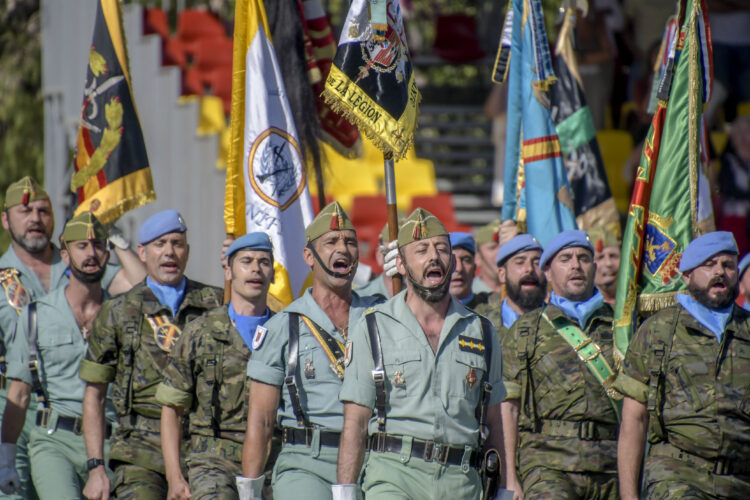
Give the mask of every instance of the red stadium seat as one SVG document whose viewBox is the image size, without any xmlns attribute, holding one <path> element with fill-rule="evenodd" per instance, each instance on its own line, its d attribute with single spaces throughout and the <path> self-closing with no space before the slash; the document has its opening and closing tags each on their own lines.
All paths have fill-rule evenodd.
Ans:
<svg viewBox="0 0 750 500">
<path fill-rule="evenodd" d="M 170 37 L 170 30 L 166 11 L 158 8 L 150 8 L 144 10 L 144 34 L 157 34 L 165 41 Z"/>
<path fill-rule="evenodd" d="M 358 228 L 361 226 L 372 226 L 376 227 L 378 232 L 380 231 L 387 221 L 386 199 L 384 195 L 360 195 L 353 198 L 351 209 L 349 214 L 353 224 Z"/>
<path fill-rule="evenodd" d="M 455 216 L 452 194 L 443 192 L 430 196 L 416 196 L 412 197 L 410 212 L 419 207 L 423 208 L 437 217 L 448 229 L 458 226 Z"/>
<path fill-rule="evenodd" d="M 227 36 L 225 28 L 219 19 L 208 11 L 201 9 L 185 9 L 179 15 L 177 25 L 177 36 L 184 41 L 191 42 L 203 38 L 214 38 L 223 36 Z"/>
<path fill-rule="evenodd" d="M 231 107 L 232 75 L 232 65 L 217 68 L 207 72 L 202 72 L 204 84 L 208 87 L 208 93 L 217 96 L 223 100 L 225 112 L 229 114 Z"/>
<path fill-rule="evenodd" d="M 205 84 L 203 76 L 200 71 L 195 68 L 188 68 L 182 72 L 182 95 L 194 95 L 203 96 L 205 93 Z"/>
<path fill-rule="evenodd" d="M 187 68 L 187 48 L 185 43 L 177 37 L 171 37 L 166 40 L 163 46 L 162 60 L 162 64 L 166 66 L 178 66 L 182 68 Z"/>
<path fill-rule="evenodd" d="M 226 37 L 218 37 L 209 39 L 201 39 L 194 42 L 194 65 L 204 72 L 210 71 L 220 67 L 231 67 L 233 60 L 233 40 Z"/>
</svg>

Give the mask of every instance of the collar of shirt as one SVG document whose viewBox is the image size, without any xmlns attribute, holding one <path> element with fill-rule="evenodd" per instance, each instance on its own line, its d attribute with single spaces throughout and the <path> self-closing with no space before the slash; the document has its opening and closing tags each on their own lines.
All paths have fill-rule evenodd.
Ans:
<svg viewBox="0 0 750 500">
<path fill-rule="evenodd" d="M 709 308 L 697 301 L 688 294 L 682 293 L 677 295 L 677 300 L 693 318 L 712 332 L 720 343 L 727 324 L 731 318 L 732 310 L 732 305 L 721 309 L 715 309 Z"/>
<path fill-rule="evenodd" d="M 468 304 L 474 297 L 476 295 L 472 292 L 470 295 L 462 299 L 460 298 L 455 298 L 462 304 L 464 305 Z"/>
<path fill-rule="evenodd" d="M 262 326 L 270 318 L 270 311 L 267 307 L 264 314 L 260 316 L 248 316 L 237 313 L 233 307 L 231 301 L 228 308 L 228 314 L 233 324 L 249 348 L 252 350 L 252 340 L 258 326 Z"/>
<path fill-rule="evenodd" d="M 557 295 L 551 291 L 549 303 L 561 309 L 568 317 L 576 320 L 579 324 L 581 328 L 585 328 L 588 321 L 595 311 L 604 304 L 604 299 L 600 292 L 595 289 L 593 295 L 588 299 L 584 301 L 573 301 Z"/>
<path fill-rule="evenodd" d="M 146 281 L 147 285 L 152 291 L 161 304 L 170 308 L 174 317 L 184 298 L 186 293 L 186 279 L 184 276 L 179 285 L 175 286 L 164 285 L 154 282 L 148 275 Z"/>
<path fill-rule="evenodd" d="M 742 305 L 741 307 L 745 310 L 748 311 L 750 311 L 750 301 L 745 300 Z"/>
<path fill-rule="evenodd" d="M 40 280 L 35 273 L 22 262 L 15 252 L 12 243 L 4 255 L 0 259 L 0 268 L 15 268 L 19 273 L 19 278 L 22 284 L 30 293 L 32 298 L 40 297 L 48 292 L 43 286 Z M 52 244 L 53 252 L 49 278 L 49 292 L 54 290 L 63 282 L 67 282 L 67 278 L 66 274 L 67 266 L 61 258 L 59 248 Z"/>
<path fill-rule="evenodd" d="M 510 328 L 521 315 L 518 313 L 511 307 L 506 298 L 503 301 L 501 305 L 501 312 L 503 327 Z"/>
</svg>

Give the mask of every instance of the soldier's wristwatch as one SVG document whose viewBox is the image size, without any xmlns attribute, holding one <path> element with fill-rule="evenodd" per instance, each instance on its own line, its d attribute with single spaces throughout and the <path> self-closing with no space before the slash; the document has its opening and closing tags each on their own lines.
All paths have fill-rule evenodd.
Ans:
<svg viewBox="0 0 750 500">
<path fill-rule="evenodd" d="M 86 463 L 87 468 L 88 472 L 99 466 L 105 464 L 104 460 L 99 458 L 91 458 L 93 459 L 88 459 Z"/>
</svg>

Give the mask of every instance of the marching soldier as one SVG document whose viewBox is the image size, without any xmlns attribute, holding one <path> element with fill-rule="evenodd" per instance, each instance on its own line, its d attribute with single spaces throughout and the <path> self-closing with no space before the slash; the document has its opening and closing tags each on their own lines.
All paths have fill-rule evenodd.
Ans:
<svg viewBox="0 0 750 500">
<path fill-rule="evenodd" d="M 549 304 L 521 316 L 503 338 L 504 376 L 508 393 L 503 409 L 507 488 L 516 491 L 516 498 L 617 499 L 616 446 L 620 402 L 611 386 L 614 379 L 613 363 L 612 310 L 594 286 L 594 251 L 584 231 L 564 231 L 553 238 L 542 253 L 539 264 L 552 288 Z"/>
<path fill-rule="evenodd" d="M 739 305 L 750 312 L 750 273 L 745 273 L 750 267 L 750 253 L 744 256 L 740 262 L 738 267 L 739 283 Z"/>
<path fill-rule="evenodd" d="M 494 299 L 495 293 L 491 295 L 487 304 L 481 304 L 475 309 L 477 313 L 482 314 L 492 321 L 494 327 L 502 339 L 520 316 L 543 305 L 546 295 L 547 281 L 539 266 L 539 261 L 542 251 L 542 247 L 534 237 L 528 234 L 521 234 L 502 245 L 498 251 L 496 258 L 499 282 L 505 287 L 506 295 L 498 307 L 495 303 L 500 298 Z"/>
<path fill-rule="evenodd" d="M 105 473 L 103 457 L 104 403 L 109 384 L 113 383 L 112 398 L 118 417 L 118 426 L 111 440 L 109 464 L 114 472 L 113 493 L 118 498 L 166 498 L 168 490 L 161 449 L 160 428 L 161 408 L 154 395 L 167 364 L 169 353 L 187 323 L 222 303 L 222 290 L 187 279 L 184 275 L 189 249 L 185 233 L 187 229 L 179 213 L 174 210 L 165 210 L 154 215 L 143 223 L 138 234 L 138 252 L 148 271 L 146 279 L 131 290 L 104 303 L 94 323 L 87 353 L 80 367 L 80 376 L 87 384 L 84 399 L 84 428 L 90 471 L 84 494 L 89 499 L 107 499 L 110 491 L 110 481 Z"/>
<path fill-rule="evenodd" d="M 601 226 L 597 226 L 588 231 L 589 236 L 594 248 L 594 261 L 596 265 L 595 284 L 607 303 L 614 307 L 617 284 L 617 277 L 619 269 L 621 253 L 621 242 L 617 236 L 606 228 Z"/>
<path fill-rule="evenodd" d="M 496 254 L 500 246 L 511 239 L 518 234 L 518 229 L 514 221 L 508 220 L 501 222 L 496 220 L 488 224 L 477 229 L 475 233 L 475 241 L 477 246 L 476 261 L 479 273 L 474 279 L 472 286 L 473 292 L 494 292 L 501 293 L 501 286 L 498 280 L 497 271 L 495 263 Z"/>
<path fill-rule="evenodd" d="M 91 212 L 84 212 L 68 222 L 60 238 L 62 259 L 71 270 L 70 282 L 33 301 L 23 309 L 8 343 L 8 376 L 11 380 L 8 398 L 11 404 L 6 406 L 2 421 L 3 447 L 13 446 L 21 432 L 32 391 L 37 395 L 40 408 L 36 415 L 36 425 L 31 432 L 28 446 L 33 484 L 40 499 L 81 498 L 81 490 L 88 476 L 85 444 L 82 434 L 82 409 L 85 384 L 78 376 L 79 364 L 85 353 L 93 321 L 106 295 L 100 283 L 109 257 L 106 230 Z M 1 473 L 0 487 L 7 492 L 20 484 L 12 463 Z M 105 431 L 105 457 L 108 450 L 106 438 L 111 431 L 114 414 L 110 406 Z"/>
<path fill-rule="evenodd" d="M 313 286 L 281 312 L 273 317 L 253 339 L 253 355 L 248 363 L 247 374 L 251 380 L 247 430 L 243 452 L 243 477 L 237 479 L 241 499 L 260 499 L 267 450 L 276 422 L 282 429 L 282 448 L 274 466 L 273 481 L 273 495 L 276 500 L 331 499 L 331 484 L 336 483 L 336 457 L 343 420 L 343 408 L 337 397 L 344 374 L 344 354 L 350 328 L 368 308 L 383 300 L 381 296 L 361 297 L 350 288 L 358 260 L 358 244 L 354 226 L 337 201 L 324 208 L 305 230 L 307 244 L 303 255 L 306 263 L 312 268 Z"/>
<path fill-rule="evenodd" d="M 161 426 L 162 446 L 169 489 L 168 499 L 238 499 L 235 477 L 241 475 L 242 449 L 247 421 L 247 363 L 251 354 L 250 346 L 255 335 L 260 333 L 271 314 L 266 302 L 267 291 L 274 279 L 272 245 L 266 233 L 253 232 L 236 239 L 226 252 L 228 262 L 224 277 L 231 282 L 231 300 L 229 304 L 208 312 L 188 325 L 172 350 L 163 380 L 157 389 L 156 398 L 162 406 Z M 188 413 L 191 439 L 187 458 L 189 487 L 183 476 L 180 464 L 180 422 L 186 409 Z"/>
<path fill-rule="evenodd" d="M 338 483 L 333 487 L 334 499 L 354 499 L 359 491 L 358 481 L 369 435 L 370 450 L 366 465 L 363 489 L 367 499 L 418 498 L 443 498 L 448 491 L 452 498 L 480 498 L 483 491 L 479 470 L 482 459 L 482 443 L 499 448 L 501 441 L 499 405 L 505 394 L 502 378 L 502 357 L 497 336 L 489 321 L 452 299 L 448 292 L 453 261 L 448 234 L 441 222 L 430 213 L 418 208 L 408 218 L 398 234 L 399 255 L 397 262 L 399 272 L 406 277 L 407 290 L 368 312 L 352 332 L 352 344 L 347 346 L 346 374 L 339 398 L 344 402 L 344 424 L 338 460 Z"/>
<path fill-rule="evenodd" d="M 467 308 L 474 309 L 481 304 L 486 304 L 491 293 L 485 292 L 474 293 L 472 290 L 472 283 L 475 275 L 476 267 L 475 259 L 476 247 L 474 239 L 472 235 L 468 233 L 458 232 L 451 232 L 449 235 L 452 252 L 455 257 L 455 264 L 451 275 L 449 291 L 452 296 Z"/>
<path fill-rule="evenodd" d="M 628 347 L 623 368 L 614 385 L 625 395 L 618 449 L 620 491 L 623 499 L 664 499 L 671 498 L 726 499 L 750 498 L 750 313 L 733 304 L 738 292 L 737 248 L 733 235 L 728 232 L 711 232 L 694 239 L 683 252 L 679 267 L 689 292 L 677 294 L 677 305 L 659 311 L 644 322 Z M 639 479 L 646 435 L 651 445 L 645 460 L 644 497 L 639 497 Z"/>
<path fill-rule="evenodd" d="M 54 216 L 48 194 L 33 178 L 27 176 L 7 187 L 2 215 L 2 226 L 11 235 L 11 245 L 0 259 L 0 284 L 5 298 L 0 298 L 0 413 L 5 407 L 7 383 L 4 372 L 6 363 L 5 342 L 12 333 L 22 308 L 35 298 L 40 297 L 67 283 L 67 266 L 61 257 L 59 248 L 50 242 L 54 226 Z M 129 243 L 120 232 L 108 235 L 117 255 L 124 267 L 108 264 L 101 285 L 112 295 L 130 289 L 134 284 L 145 276 L 145 269 L 129 247 Z M 23 496 L 33 498 L 26 446 L 30 431 L 34 428 L 36 403 L 32 396 L 25 424 L 17 442 L 16 468 L 21 480 Z"/>
</svg>

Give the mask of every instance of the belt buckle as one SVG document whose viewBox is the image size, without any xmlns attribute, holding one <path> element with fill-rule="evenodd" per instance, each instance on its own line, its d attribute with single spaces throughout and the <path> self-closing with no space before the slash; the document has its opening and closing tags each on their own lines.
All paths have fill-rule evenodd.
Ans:
<svg viewBox="0 0 750 500">
<path fill-rule="evenodd" d="M 426 441 L 424 450 L 422 458 L 427 462 L 429 462 L 433 460 L 434 456 L 434 451 L 435 445 L 434 441 Z"/>
<path fill-rule="evenodd" d="M 282 432 L 282 443 L 288 443 L 289 439 L 288 438 L 288 429 L 287 427 L 283 427 Z"/>
<path fill-rule="evenodd" d="M 82 433 L 82 418 L 78 417 L 77 416 L 74 420 L 73 427 L 73 432 L 77 435 L 81 435 Z M 106 433 L 106 428 L 105 431 Z"/>
<path fill-rule="evenodd" d="M 581 421 L 579 424 L 578 434 L 580 439 L 585 440 L 596 440 L 596 432 L 595 425 L 593 421 Z"/>
<path fill-rule="evenodd" d="M 714 469 L 714 474 L 719 475 L 726 475 L 731 473 L 731 464 L 728 458 L 720 458 L 715 462 Z"/>
<path fill-rule="evenodd" d="M 589 339 L 578 346 L 575 349 L 581 361 L 586 362 L 590 362 L 601 354 L 601 348 L 598 344 L 592 343 L 591 339 Z M 582 349 L 590 344 L 593 347 L 594 351 L 591 355 L 587 356 L 582 354 Z"/>
<path fill-rule="evenodd" d="M 48 408 L 43 408 L 41 411 L 41 421 L 39 425 L 42 427 L 46 428 L 49 426 L 49 422 L 51 414 L 51 410 Z"/>
<path fill-rule="evenodd" d="M 382 453 L 385 451 L 386 439 L 386 434 L 382 432 L 376 432 L 372 437 L 371 450 L 380 453 Z"/>
<path fill-rule="evenodd" d="M 310 430 L 312 430 L 308 427 L 304 427 L 304 434 L 305 446 L 310 447 L 311 445 Z"/>
<path fill-rule="evenodd" d="M 434 451 L 433 455 L 435 462 L 441 465 L 446 465 L 449 455 L 450 450 L 450 446 L 447 445 L 435 444 Z"/>
</svg>

